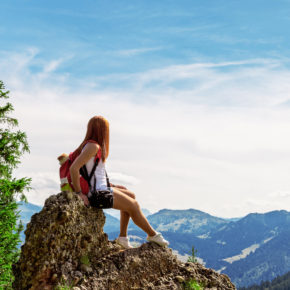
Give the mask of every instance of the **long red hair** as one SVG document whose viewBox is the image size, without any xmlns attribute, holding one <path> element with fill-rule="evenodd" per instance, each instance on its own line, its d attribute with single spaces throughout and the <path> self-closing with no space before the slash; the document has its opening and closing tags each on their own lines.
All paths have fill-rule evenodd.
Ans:
<svg viewBox="0 0 290 290">
<path fill-rule="evenodd" d="M 83 148 L 84 145 L 87 140 L 93 140 L 97 142 L 100 146 L 101 148 L 102 160 L 104 163 L 109 154 L 109 122 L 104 117 L 100 116 L 93 116 L 89 121 L 87 127 L 87 131 L 85 137 L 83 141 L 77 149 L 77 152 L 80 153 Z"/>
</svg>

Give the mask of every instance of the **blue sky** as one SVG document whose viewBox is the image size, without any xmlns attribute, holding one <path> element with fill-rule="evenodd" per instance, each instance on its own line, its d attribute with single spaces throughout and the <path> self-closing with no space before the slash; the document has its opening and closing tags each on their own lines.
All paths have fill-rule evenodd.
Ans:
<svg viewBox="0 0 290 290">
<path fill-rule="evenodd" d="M 278 58 L 288 57 L 289 51 L 289 40 L 287 31 L 289 26 L 289 1 L 109 1 L 35 1 L 5 1 L 1 2 L 0 16 L 1 20 L 1 49 L 11 51 L 22 51 L 31 47 L 37 47 L 39 51 L 37 58 L 40 63 L 36 63 L 30 69 L 37 71 L 42 59 L 69 58 L 57 71 L 69 73 L 72 77 L 97 76 L 119 73 L 133 73 L 155 68 L 176 64 L 186 64 L 197 60 L 211 61 L 240 60 L 252 58 Z"/>
<path fill-rule="evenodd" d="M 86 122 L 92 115 L 99 114 L 106 116 L 111 123 L 111 155 L 107 167 L 112 179 L 126 185 L 135 192 L 142 206 L 154 211 L 163 208 L 196 208 L 216 215 L 228 217 L 239 216 L 255 211 L 262 212 L 277 209 L 290 209 L 289 173 L 290 143 L 290 123 L 289 44 L 288 29 L 290 22 L 290 1 L 80 1 L 12 1 L 2 0 L 0 4 L 0 77 L 11 92 L 12 101 L 15 106 L 15 116 L 19 119 L 22 129 L 27 132 L 32 153 L 25 157 L 18 174 L 32 176 L 34 190 L 26 194 L 30 202 L 40 204 L 51 194 L 58 191 L 58 167 L 54 156 L 73 150 L 83 138 Z M 177 191 L 181 198 L 176 198 Z"/>
</svg>

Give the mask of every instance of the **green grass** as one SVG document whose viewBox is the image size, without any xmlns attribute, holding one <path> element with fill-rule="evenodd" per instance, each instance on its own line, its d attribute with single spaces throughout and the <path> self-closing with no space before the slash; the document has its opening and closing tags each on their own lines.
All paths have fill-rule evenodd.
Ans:
<svg viewBox="0 0 290 290">
<path fill-rule="evenodd" d="M 189 279 L 191 280 L 185 281 L 183 286 L 184 290 L 203 290 L 203 288 L 198 282 L 193 279 Z"/>
</svg>

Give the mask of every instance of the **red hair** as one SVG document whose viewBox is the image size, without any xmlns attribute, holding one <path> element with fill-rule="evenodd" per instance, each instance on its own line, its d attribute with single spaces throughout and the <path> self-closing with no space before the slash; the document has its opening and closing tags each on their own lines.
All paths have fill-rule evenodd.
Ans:
<svg viewBox="0 0 290 290">
<path fill-rule="evenodd" d="M 93 140 L 97 142 L 100 146 L 101 148 L 102 160 L 104 163 L 109 154 L 109 123 L 104 117 L 100 116 L 94 116 L 88 122 L 86 135 L 83 141 L 77 149 L 78 153 L 80 153 L 83 148 L 84 144 L 87 140 Z"/>
</svg>

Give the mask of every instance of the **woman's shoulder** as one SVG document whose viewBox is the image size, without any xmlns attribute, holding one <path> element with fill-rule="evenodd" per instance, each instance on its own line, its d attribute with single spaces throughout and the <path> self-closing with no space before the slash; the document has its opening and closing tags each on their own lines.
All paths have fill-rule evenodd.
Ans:
<svg viewBox="0 0 290 290">
<path fill-rule="evenodd" d="M 96 141 L 92 140 L 88 140 L 84 145 L 83 148 L 83 152 L 84 150 L 94 152 L 95 154 L 99 151 L 101 147 L 100 146 Z"/>
<path fill-rule="evenodd" d="M 86 144 L 93 144 L 99 147 L 100 147 L 100 146 L 97 141 L 89 139 L 90 140 L 86 140 L 85 143 Z"/>
</svg>

